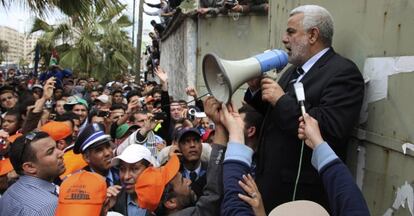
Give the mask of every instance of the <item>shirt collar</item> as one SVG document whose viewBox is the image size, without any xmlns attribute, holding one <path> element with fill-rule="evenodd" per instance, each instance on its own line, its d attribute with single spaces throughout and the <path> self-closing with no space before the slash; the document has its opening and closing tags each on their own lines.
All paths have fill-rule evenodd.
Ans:
<svg viewBox="0 0 414 216">
<path fill-rule="evenodd" d="M 56 186 L 50 182 L 47 181 L 33 176 L 26 175 L 22 175 L 19 179 L 24 183 L 30 185 L 31 185 L 37 188 L 41 188 L 48 191 L 48 192 L 55 193 L 56 191 Z"/>
<path fill-rule="evenodd" d="M 131 195 L 127 194 L 127 204 L 129 205 L 133 205 L 139 207 L 137 203 L 136 203 L 134 199 L 131 198 Z"/>
<path fill-rule="evenodd" d="M 199 176 L 201 169 L 201 161 L 199 165 L 194 171 L 193 169 L 194 173 L 195 171 L 198 177 Z M 193 172 L 191 171 L 186 168 L 184 168 L 186 176 L 189 177 L 190 177 L 190 173 Z"/>
<path fill-rule="evenodd" d="M 305 73 L 307 73 L 316 62 L 329 50 L 329 46 L 328 48 L 326 48 L 320 51 L 309 59 L 308 61 L 303 64 L 301 68 L 302 68 Z"/>
</svg>

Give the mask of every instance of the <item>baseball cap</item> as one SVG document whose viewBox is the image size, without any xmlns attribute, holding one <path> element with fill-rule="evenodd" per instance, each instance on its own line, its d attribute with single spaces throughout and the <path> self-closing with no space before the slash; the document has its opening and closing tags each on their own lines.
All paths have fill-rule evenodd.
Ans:
<svg viewBox="0 0 414 216">
<path fill-rule="evenodd" d="M 95 173 L 85 171 L 81 171 L 77 173 L 70 176 L 61 184 L 58 204 L 55 215 L 58 216 L 86 215 L 91 216 L 99 216 L 104 202 L 106 198 L 106 194 L 107 188 L 105 181 L 100 175 Z"/>
<path fill-rule="evenodd" d="M 111 162 L 112 166 L 117 166 L 119 165 L 121 160 L 127 163 L 131 164 L 135 163 L 144 159 L 151 163 L 153 166 L 158 167 L 158 163 L 149 150 L 149 149 L 142 145 L 138 144 L 132 144 L 127 147 L 120 155 L 114 158 L 113 158 Z"/>
<path fill-rule="evenodd" d="M 301 200 L 297 201 L 293 201 L 286 203 L 285 203 L 274 208 L 269 214 L 269 216 L 290 216 L 303 215 L 305 211 L 307 216 L 329 216 L 328 212 L 321 206 L 318 204 L 314 202 L 306 200 Z"/>
<path fill-rule="evenodd" d="M 124 136 L 126 132 L 130 129 L 137 129 L 140 127 L 137 125 L 130 125 L 126 123 L 124 124 L 123 124 L 116 129 L 116 138 L 120 138 Z"/>
<path fill-rule="evenodd" d="M 73 149 L 70 150 L 65 152 L 63 156 L 63 158 L 64 164 L 66 169 L 64 173 L 60 175 L 60 178 L 63 179 L 67 176 L 75 172 L 83 169 L 84 168 L 88 165 L 85 160 L 84 160 L 82 155 L 78 154 L 74 154 Z"/>
<path fill-rule="evenodd" d="M 0 176 L 4 175 L 12 171 L 13 169 L 13 167 L 11 163 L 9 158 L 2 158 L 4 159 L 0 159 Z"/>
<path fill-rule="evenodd" d="M 111 142 L 111 137 L 104 132 L 104 126 L 100 124 L 96 123 L 94 123 L 86 126 L 79 135 L 76 141 L 73 149 L 75 154 L 78 154 L 85 151 L 86 150 L 91 147 L 95 147 L 104 144 L 108 142 Z"/>
<path fill-rule="evenodd" d="M 107 95 L 103 94 L 99 96 L 95 99 L 95 101 L 99 101 L 105 104 L 109 102 L 109 96 Z"/>
<path fill-rule="evenodd" d="M 88 103 L 83 99 L 77 96 L 71 96 L 69 97 L 68 97 L 67 101 L 64 105 L 64 109 L 67 111 L 70 111 L 74 105 L 79 104 L 84 105 L 87 109 L 88 107 Z"/>
<path fill-rule="evenodd" d="M 139 176 L 135 185 L 135 191 L 137 195 L 137 202 L 140 207 L 151 211 L 155 211 L 160 201 L 166 185 L 175 177 L 178 172 L 180 167 L 180 163 L 177 155 L 173 155 L 170 159 L 164 166 L 156 168 L 157 167 L 149 167 L 144 170 Z"/>
<path fill-rule="evenodd" d="M 199 137 L 201 137 L 200 132 L 195 128 L 185 127 L 187 128 L 183 128 L 177 131 L 176 139 L 179 143 L 180 141 L 185 135 L 190 134 L 194 134 Z"/>
<path fill-rule="evenodd" d="M 49 122 L 41 127 L 41 131 L 48 133 L 51 138 L 56 141 L 64 139 L 72 135 L 72 130 L 67 124 L 62 122 L 52 121 L 53 122 Z"/>
<path fill-rule="evenodd" d="M 39 84 L 34 84 L 31 88 L 31 90 L 35 90 L 33 89 L 38 88 L 42 90 L 43 90 L 43 86 Z"/>
</svg>

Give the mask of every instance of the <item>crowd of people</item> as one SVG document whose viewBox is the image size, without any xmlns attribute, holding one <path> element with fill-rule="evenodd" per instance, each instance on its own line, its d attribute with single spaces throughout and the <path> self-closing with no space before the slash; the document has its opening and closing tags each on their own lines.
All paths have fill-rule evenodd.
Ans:
<svg viewBox="0 0 414 216">
<path fill-rule="evenodd" d="M 153 28 L 153 32 L 148 33 L 151 40 L 151 45 L 147 45 L 144 53 L 146 56 L 146 67 L 145 80 L 155 78 L 152 73 L 156 67 L 160 65 L 160 55 L 161 57 L 160 49 L 161 39 L 165 30 L 173 18 L 173 16 L 179 11 L 179 6 L 182 2 L 182 0 L 160 0 L 160 2 L 155 4 L 143 1 L 149 8 L 156 8 L 148 10 L 144 8 L 144 13 L 150 16 L 157 16 L 160 20 L 160 24 L 153 20 L 150 22 Z M 269 7 L 268 0 L 243 0 L 239 1 L 235 0 L 198 0 L 199 8 L 194 12 L 200 16 L 215 16 L 219 14 L 238 13 L 246 14 L 251 12 L 267 14 Z M 147 76 L 152 74 L 151 78 Z"/>
<path fill-rule="evenodd" d="M 31 75 L 16 75 L 14 69 L 7 72 L 0 90 L 1 113 L 0 148 L 0 215 L 221 215 L 301 215 L 312 212 L 298 202 L 286 207 L 282 204 L 296 200 L 313 200 L 313 207 L 320 210 L 318 215 L 326 213 L 333 215 L 370 215 L 363 196 L 343 162 L 348 139 L 361 107 L 364 88 L 363 79 L 355 64 L 335 53 L 332 47 L 333 19 L 327 10 L 317 5 L 304 5 L 291 11 L 283 40 L 292 65 L 277 82 L 268 78 L 258 78 L 249 81 L 243 104 L 238 110 L 233 103 L 225 104 L 210 96 L 201 100 L 194 87 L 187 87 L 186 92 L 193 101 L 177 100 L 169 95 L 168 74 L 160 67 L 155 65 L 154 70 L 159 82 L 136 83 L 126 79 L 103 84 L 92 78 L 77 77 L 56 65 L 38 77 Z M 294 82 L 303 82 L 306 94 L 306 113 L 301 113 L 293 87 Z"/>
</svg>

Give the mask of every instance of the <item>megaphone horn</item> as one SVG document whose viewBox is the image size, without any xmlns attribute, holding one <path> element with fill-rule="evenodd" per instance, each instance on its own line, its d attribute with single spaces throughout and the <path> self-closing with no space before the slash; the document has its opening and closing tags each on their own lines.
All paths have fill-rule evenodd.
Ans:
<svg viewBox="0 0 414 216">
<path fill-rule="evenodd" d="M 206 54 L 203 59 L 202 69 L 204 80 L 209 93 L 215 97 L 219 101 L 229 103 L 233 94 L 242 84 L 251 79 L 260 76 L 265 72 L 275 69 L 281 70 L 288 64 L 288 56 L 286 51 L 274 49 L 246 59 L 233 61 L 221 59 L 216 54 L 212 53 Z"/>
</svg>

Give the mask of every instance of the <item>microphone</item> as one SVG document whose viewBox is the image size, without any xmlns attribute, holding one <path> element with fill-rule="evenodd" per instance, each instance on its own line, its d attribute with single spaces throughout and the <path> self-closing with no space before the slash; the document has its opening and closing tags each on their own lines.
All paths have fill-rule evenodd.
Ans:
<svg viewBox="0 0 414 216">
<path fill-rule="evenodd" d="M 305 96 L 303 84 L 300 82 L 296 82 L 298 83 L 294 83 L 294 87 L 297 100 L 300 106 L 302 114 L 303 116 L 306 112 L 305 106 L 304 104 L 305 100 Z"/>
</svg>

